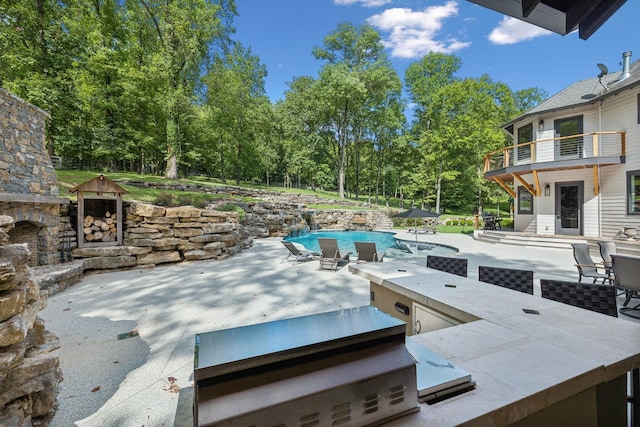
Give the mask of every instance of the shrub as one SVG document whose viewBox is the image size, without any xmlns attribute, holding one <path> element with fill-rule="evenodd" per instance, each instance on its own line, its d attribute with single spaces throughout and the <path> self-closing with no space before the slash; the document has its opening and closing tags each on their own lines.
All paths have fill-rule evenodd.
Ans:
<svg viewBox="0 0 640 427">
<path fill-rule="evenodd" d="M 155 205 L 168 207 L 166 206 L 173 206 L 173 196 L 171 193 L 167 192 L 161 192 L 157 197 L 155 201 L 154 202 Z"/>
</svg>

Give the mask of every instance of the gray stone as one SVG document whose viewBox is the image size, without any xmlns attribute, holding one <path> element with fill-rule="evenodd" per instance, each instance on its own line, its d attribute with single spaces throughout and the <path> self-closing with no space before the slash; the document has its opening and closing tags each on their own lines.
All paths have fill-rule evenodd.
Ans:
<svg viewBox="0 0 640 427">
<path fill-rule="evenodd" d="M 197 236 L 203 234 L 203 232 L 202 228 L 177 228 L 175 229 L 174 230 L 174 236 L 177 237 L 188 238 Z"/>
<path fill-rule="evenodd" d="M 19 278 L 16 272 L 14 264 L 8 259 L 0 259 L 0 291 L 12 289 L 16 287 L 20 282 Z"/>
<path fill-rule="evenodd" d="M 17 364 L 18 364 L 24 355 L 24 348 L 20 348 L 15 346 L 4 348 L 0 355 L 0 384 L 4 381 L 7 376 L 10 369 Z"/>
<path fill-rule="evenodd" d="M 38 304 L 27 304 L 22 312 L 0 323 L 0 347 L 8 346 L 19 342 L 25 339 L 28 331 L 33 325 L 39 310 Z"/>
<path fill-rule="evenodd" d="M 195 250 L 191 251 L 187 251 L 183 254 L 186 261 L 204 260 L 217 258 L 221 252 L 220 250 L 216 251 L 204 250 Z"/>
<path fill-rule="evenodd" d="M 139 256 L 137 262 L 142 265 L 147 264 L 155 264 L 179 262 L 182 261 L 179 251 L 158 251 L 147 254 Z"/>
<path fill-rule="evenodd" d="M 26 293 L 24 289 L 20 290 L 15 290 L 8 292 L 0 294 L 0 321 L 3 321 L 12 317 L 24 310 L 26 301 Z"/>
<path fill-rule="evenodd" d="M 226 246 L 227 245 L 223 242 L 213 242 L 206 244 L 203 248 L 203 249 L 208 251 L 224 249 Z"/>
<path fill-rule="evenodd" d="M 236 224 L 230 223 L 226 223 L 210 224 L 203 225 L 202 228 L 205 234 L 224 233 L 233 232 L 236 228 Z"/>
<path fill-rule="evenodd" d="M 161 239 L 125 239 L 126 243 L 133 246 L 146 246 L 151 247 L 157 249 L 161 248 L 174 247 L 177 245 L 184 244 L 188 243 L 188 241 L 183 239 L 175 238 L 163 238 Z"/>
<path fill-rule="evenodd" d="M 225 220 L 228 218 L 233 218 L 237 221 L 238 217 L 239 219 L 239 214 L 236 212 L 224 212 L 213 210 L 203 210 L 202 212 L 202 216 L 205 217 L 213 218 L 217 218 Z"/>
<path fill-rule="evenodd" d="M 189 239 L 190 242 L 199 243 L 215 242 L 220 241 L 220 235 L 218 234 L 202 234 L 204 235 L 195 236 Z"/>
<path fill-rule="evenodd" d="M 203 243 L 193 242 L 189 242 L 184 244 L 176 245 L 176 249 L 180 251 L 186 251 L 203 249 L 203 248 L 205 244 Z"/>
<path fill-rule="evenodd" d="M 136 215 L 144 217 L 161 217 L 165 216 L 166 208 L 150 204 L 144 203 L 132 202 L 129 206 L 129 214 Z"/>
<path fill-rule="evenodd" d="M 57 357 L 52 354 L 40 354 L 34 357 L 25 358 L 20 365 L 17 366 L 10 370 L 7 380 L 8 381 L 14 384 L 23 384 L 34 378 L 38 377 L 52 371 L 55 371 L 59 363 Z"/>
<path fill-rule="evenodd" d="M 85 269 L 92 270 L 112 269 L 130 267 L 135 266 L 137 262 L 136 256 L 131 255 L 123 255 L 119 256 L 101 257 L 89 258 L 85 259 L 83 264 Z"/>
<path fill-rule="evenodd" d="M 151 248 L 146 245 L 142 245 L 138 246 L 107 246 L 99 247 L 77 248 L 72 251 L 72 257 L 77 258 L 104 257 L 139 255 L 151 252 Z"/>
<path fill-rule="evenodd" d="M 127 234 L 127 238 L 130 239 L 158 239 L 164 237 L 163 233 L 158 232 L 148 233 L 137 233 L 128 231 Z"/>
<path fill-rule="evenodd" d="M 201 210 L 195 207 L 191 206 L 181 206 L 179 207 L 172 207 L 166 208 L 165 216 L 169 218 L 184 218 L 201 217 Z"/>
</svg>

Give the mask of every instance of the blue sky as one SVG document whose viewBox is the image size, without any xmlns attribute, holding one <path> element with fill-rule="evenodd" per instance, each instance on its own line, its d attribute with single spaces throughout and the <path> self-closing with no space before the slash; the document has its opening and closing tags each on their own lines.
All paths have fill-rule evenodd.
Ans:
<svg viewBox="0 0 640 427">
<path fill-rule="evenodd" d="M 335 29 L 340 22 L 347 21 L 357 26 L 367 23 L 373 26 L 381 33 L 387 54 L 402 80 L 406 67 L 419 59 L 431 50 L 459 56 L 463 63 L 457 77 L 478 77 L 486 73 L 492 80 L 505 82 L 514 90 L 538 87 L 553 95 L 575 81 L 598 76 L 598 63 L 604 63 L 611 72 L 621 70 L 622 52 L 634 51 L 631 61 L 640 60 L 640 1 L 629 0 L 588 40 L 581 40 L 576 32 L 563 36 L 546 31 L 463 0 L 235 0 L 239 15 L 234 22 L 236 29 L 235 39 L 251 49 L 267 67 L 266 92 L 272 101 L 282 99 L 290 81 L 295 77 L 308 75 L 316 78 L 323 63 L 311 55 L 313 47 L 322 45 L 324 37 Z"/>
</svg>

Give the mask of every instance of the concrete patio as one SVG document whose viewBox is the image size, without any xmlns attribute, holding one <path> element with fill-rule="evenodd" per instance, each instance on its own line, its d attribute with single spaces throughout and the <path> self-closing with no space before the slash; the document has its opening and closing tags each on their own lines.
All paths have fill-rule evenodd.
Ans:
<svg viewBox="0 0 640 427">
<path fill-rule="evenodd" d="M 369 304 L 369 282 L 348 272 L 348 268 L 341 268 L 337 272 L 319 271 L 317 261 L 293 264 L 284 260 L 288 252 L 278 238 L 257 239 L 253 247 L 226 261 L 203 261 L 85 276 L 79 283 L 51 297 L 48 306 L 41 314 L 48 329 L 60 338 L 59 357 L 64 379 L 60 387 L 59 407 L 51 427 L 84 426 L 191 426 L 194 334 L 202 332 Z M 476 241 L 469 235 L 438 234 L 434 235 L 418 235 L 418 239 L 455 246 L 460 250 L 458 256 L 469 259 L 469 278 L 477 277 L 477 265 L 489 265 L 534 270 L 537 296 L 539 294 L 539 278 L 578 279 L 571 250 L 496 244 Z"/>
</svg>

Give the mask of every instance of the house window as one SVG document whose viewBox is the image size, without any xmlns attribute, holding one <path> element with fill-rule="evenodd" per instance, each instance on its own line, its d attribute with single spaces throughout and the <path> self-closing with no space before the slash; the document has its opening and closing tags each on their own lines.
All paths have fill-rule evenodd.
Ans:
<svg viewBox="0 0 640 427">
<path fill-rule="evenodd" d="M 533 124 L 531 123 L 527 125 L 519 128 L 517 132 L 517 144 L 519 145 L 517 148 L 517 158 L 519 161 L 531 159 L 531 145 L 529 144 L 520 146 L 519 144 L 524 144 L 533 141 Z"/>
<path fill-rule="evenodd" d="M 628 191 L 627 204 L 627 210 L 628 214 L 640 214 L 640 171 L 636 170 L 636 171 L 627 172 L 627 187 Z"/>
<path fill-rule="evenodd" d="M 640 124 L 640 94 L 638 94 L 637 97 L 637 123 Z"/>
<path fill-rule="evenodd" d="M 518 201 L 518 214 L 533 214 L 533 196 L 525 187 L 521 186 L 518 189 L 517 197 Z"/>
<path fill-rule="evenodd" d="M 583 138 L 581 134 L 583 133 L 583 116 L 577 116 L 575 117 L 555 120 L 554 124 L 555 134 L 556 138 L 561 138 L 556 140 L 555 149 L 555 160 L 575 159 L 583 157 Z M 570 137 L 574 135 L 579 135 L 581 136 Z"/>
</svg>

